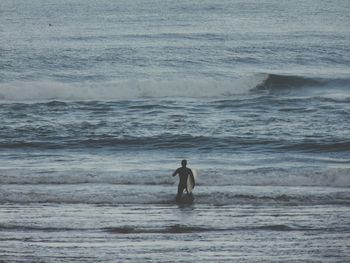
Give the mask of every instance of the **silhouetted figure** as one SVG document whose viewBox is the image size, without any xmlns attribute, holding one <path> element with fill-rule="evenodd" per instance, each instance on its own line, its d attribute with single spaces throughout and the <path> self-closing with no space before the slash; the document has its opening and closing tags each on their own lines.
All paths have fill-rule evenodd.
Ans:
<svg viewBox="0 0 350 263">
<path fill-rule="evenodd" d="M 186 160 L 182 160 L 181 164 L 182 166 L 175 171 L 172 176 L 179 175 L 179 181 L 178 190 L 177 194 L 176 201 L 180 201 L 184 190 L 186 190 L 188 194 L 193 195 L 187 191 L 187 184 L 188 176 L 191 176 L 191 178 L 193 181 L 193 188 L 195 184 L 195 182 L 194 177 L 191 169 L 190 169 L 186 167 L 187 163 L 187 161 Z"/>
</svg>

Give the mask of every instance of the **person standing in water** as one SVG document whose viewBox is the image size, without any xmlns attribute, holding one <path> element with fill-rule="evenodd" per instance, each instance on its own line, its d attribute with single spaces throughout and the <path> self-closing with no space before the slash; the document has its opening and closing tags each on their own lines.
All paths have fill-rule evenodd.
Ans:
<svg viewBox="0 0 350 263">
<path fill-rule="evenodd" d="M 179 175 L 179 179 L 178 190 L 177 194 L 176 201 L 180 201 L 181 198 L 184 190 L 186 189 L 187 193 L 191 195 L 192 194 L 188 192 L 187 188 L 187 184 L 188 176 L 191 176 L 191 178 L 193 182 L 193 187 L 195 186 L 195 182 L 192 170 L 186 167 L 187 163 L 187 161 L 186 160 L 182 160 L 181 164 L 182 166 L 175 171 L 172 176 Z"/>
</svg>

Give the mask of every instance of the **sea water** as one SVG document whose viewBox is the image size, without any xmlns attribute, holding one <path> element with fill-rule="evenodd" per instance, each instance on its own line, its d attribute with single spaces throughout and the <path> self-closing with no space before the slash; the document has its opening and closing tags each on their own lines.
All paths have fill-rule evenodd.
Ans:
<svg viewBox="0 0 350 263">
<path fill-rule="evenodd" d="M 179 1 L 157 0 L 85 1 L 1 0 L 0 8 L 0 262 L 350 262 L 350 4 L 349 0 L 327 1 L 227 0 Z M 193 205 L 179 205 L 175 203 L 178 179 L 170 176 L 184 158 L 198 175 Z"/>
</svg>

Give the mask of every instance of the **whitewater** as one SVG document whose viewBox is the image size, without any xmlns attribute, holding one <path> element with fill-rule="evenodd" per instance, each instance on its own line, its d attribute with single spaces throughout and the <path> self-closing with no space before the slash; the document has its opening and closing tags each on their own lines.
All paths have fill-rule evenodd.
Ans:
<svg viewBox="0 0 350 263">
<path fill-rule="evenodd" d="M 0 7 L 0 262 L 337 262 L 349 262 L 350 244 L 350 1 L 275 1 L 212 0 L 168 1 L 158 0 L 46 1 L 2 0 Z M 175 203 L 178 179 L 171 176 L 183 158 L 196 175 L 195 199 L 193 204 L 185 205 Z"/>
</svg>

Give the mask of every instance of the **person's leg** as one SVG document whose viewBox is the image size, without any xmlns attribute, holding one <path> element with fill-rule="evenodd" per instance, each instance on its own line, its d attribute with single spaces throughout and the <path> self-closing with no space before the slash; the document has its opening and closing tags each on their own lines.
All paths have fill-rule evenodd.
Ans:
<svg viewBox="0 0 350 263">
<path fill-rule="evenodd" d="M 183 193 L 184 187 L 180 185 L 179 184 L 178 189 L 176 200 L 179 201 L 181 198 Z"/>
</svg>

